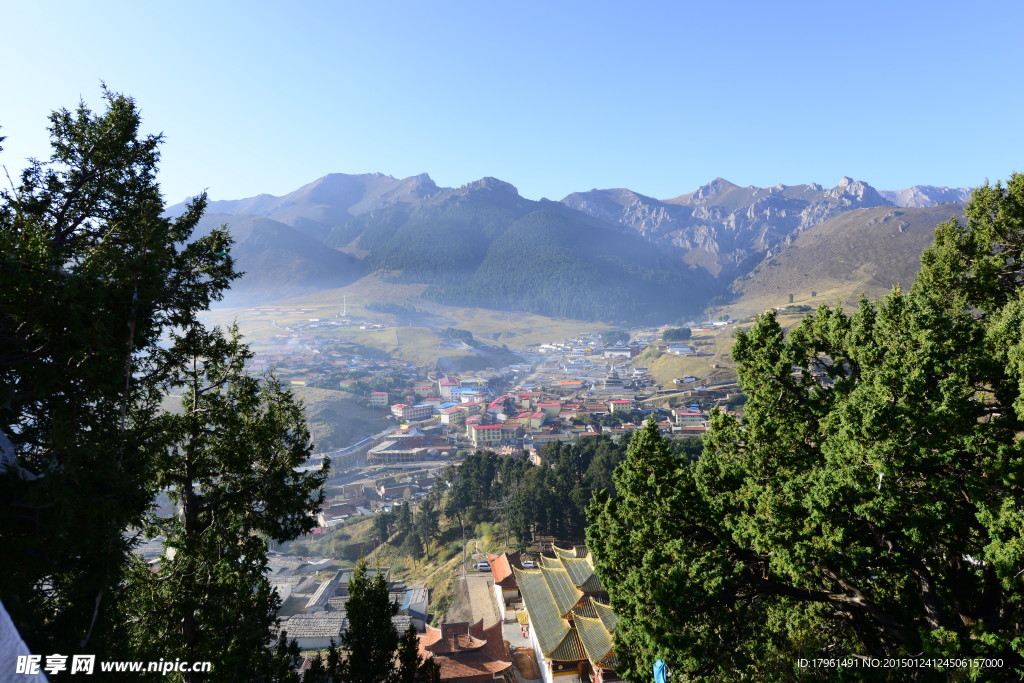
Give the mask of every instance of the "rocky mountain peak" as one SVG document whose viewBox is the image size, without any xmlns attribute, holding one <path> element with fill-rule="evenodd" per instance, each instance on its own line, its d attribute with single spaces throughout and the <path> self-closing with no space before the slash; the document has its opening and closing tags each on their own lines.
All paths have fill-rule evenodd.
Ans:
<svg viewBox="0 0 1024 683">
<path fill-rule="evenodd" d="M 405 194 L 418 197 L 426 197 L 438 192 L 440 188 L 436 184 L 430 176 L 426 173 L 423 173 L 407 178 L 402 182 Z"/>
<path fill-rule="evenodd" d="M 462 186 L 456 191 L 462 194 L 467 194 L 471 192 L 482 192 L 506 194 L 512 195 L 518 197 L 519 195 L 517 188 L 511 184 L 493 177 L 488 176 Z"/>
<path fill-rule="evenodd" d="M 926 207 L 946 203 L 963 203 L 969 200 L 973 189 L 965 187 L 953 187 L 922 185 L 917 185 L 906 189 L 891 191 L 880 191 L 880 194 L 896 206 L 908 208 Z"/>
<path fill-rule="evenodd" d="M 738 187 L 722 177 L 718 177 L 697 189 L 693 196 L 693 201 L 707 202 L 716 197 L 728 189 Z"/>
<path fill-rule="evenodd" d="M 825 193 L 825 197 L 838 200 L 842 203 L 854 206 L 873 206 L 886 205 L 891 203 L 864 181 L 856 181 L 847 176 L 843 176 L 835 187 Z"/>
</svg>

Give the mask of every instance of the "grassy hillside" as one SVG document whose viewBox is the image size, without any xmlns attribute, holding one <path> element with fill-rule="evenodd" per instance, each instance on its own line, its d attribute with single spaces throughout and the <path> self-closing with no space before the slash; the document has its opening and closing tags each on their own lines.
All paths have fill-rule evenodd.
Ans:
<svg viewBox="0 0 1024 683">
<path fill-rule="evenodd" d="M 703 383 L 715 383 L 734 380 L 735 374 L 729 354 L 734 342 L 736 326 L 729 326 L 705 332 L 699 331 L 694 333 L 693 337 L 685 343 L 694 347 L 700 355 L 694 356 L 680 356 L 658 352 L 652 347 L 645 351 L 633 361 L 632 365 L 647 367 L 650 371 L 652 378 L 666 389 L 671 389 L 674 385 L 673 380 L 687 375 L 697 377 Z M 712 368 L 715 363 L 720 368 Z"/>
<path fill-rule="evenodd" d="M 963 210 L 960 204 L 947 204 L 926 208 L 906 208 L 880 207 L 854 210 L 831 219 L 804 232 L 774 257 L 763 262 L 747 276 L 736 281 L 732 287 L 736 299 L 731 304 L 715 310 L 742 317 L 770 308 L 789 304 L 789 294 L 795 295 L 792 303 L 814 306 L 842 301 L 854 302 L 863 294 L 870 298 L 878 298 L 898 284 L 910 285 L 919 267 L 920 253 L 931 244 L 935 226 Z"/>
<path fill-rule="evenodd" d="M 308 387 L 290 387 L 292 393 L 306 405 L 306 414 L 313 437 L 315 449 L 321 451 L 345 447 L 369 434 L 380 431 L 389 425 L 387 411 L 371 409 L 357 403 L 352 394 L 338 390 L 332 390 Z"/>
</svg>

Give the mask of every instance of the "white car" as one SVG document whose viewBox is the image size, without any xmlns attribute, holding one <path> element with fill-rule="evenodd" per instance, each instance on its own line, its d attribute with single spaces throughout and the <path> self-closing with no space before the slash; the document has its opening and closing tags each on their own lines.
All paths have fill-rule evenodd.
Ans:
<svg viewBox="0 0 1024 683">
<path fill-rule="evenodd" d="M 524 569 L 533 569 L 536 567 L 536 563 L 534 561 L 530 560 L 523 560 L 522 565 Z"/>
<path fill-rule="evenodd" d="M 483 561 L 476 563 L 475 568 L 479 571 L 490 571 L 490 564 L 486 561 Z"/>
</svg>

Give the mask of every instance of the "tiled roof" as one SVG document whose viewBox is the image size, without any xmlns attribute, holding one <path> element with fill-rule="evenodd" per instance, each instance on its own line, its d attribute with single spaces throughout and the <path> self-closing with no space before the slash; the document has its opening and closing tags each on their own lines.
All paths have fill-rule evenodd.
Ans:
<svg viewBox="0 0 1024 683">
<path fill-rule="evenodd" d="M 561 616 L 567 616 L 582 597 L 583 593 L 577 589 L 565 568 L 540 567 Z"/>
<path fill-rule="evenodd" d="M 609 605 L 596 601 L 591 601 L 592 606 L 608 631 L 614 632 L 617 624 L 617 618 Z"/>
<path fill-rule="evenodd" d="M 311 614 L 297 614 L 282 622 L 281 630 L 286 631 L 289 638 L 325 638 L 332 637 L 340 641 L 340 635 L 346 626 L 345 621 L 347 615 L 343 612 L 322 612 Z"/>
<path fill-rule="evenodd" d="M 553 545 L 553 549 L 557 557 L 581 558 L 589 556 L 589 551 L 585 545 L 576 545 L 569 549 L 563 549 Z"/>
<path fill-rule="evenodd" d="M 339 584 L 341 576 L 341 570 L 332 579 L 322 582 L 314 594 L 308 601 L 306 605 L 307 610 L 313 607 L 326 605 L 329 599 L 334 596 Z"/>
<path fill-rule="evenodd" d="M 447 654 L 480 650 L 486 645 L 486 641 L 470 635 L 468 622 L 457 622 L 455 623 L 442 623 L 440 628 L 435 628 L 429 625 L 426 626 L 426 632 L 422 642 L 423 648 L 434 654 Z"/>
<path fill-rule="evenodd" d="M 485 630 L 481 621 L 471 626 L 466 622 L 442 624 L 440 629 L 428 626 L 425 634 L 419 636 L 420 656 L 433 658 L 439 666 L 442 680 L 456 680 L 484 676 L 488 679 L 512 666 L 505 651 L 500 622 Z M 460 643 L 468 644 L 472 647 L 461 647 Z"/>
<path fill-rule="evenodd" d="M 604 668 L 615 668 L 616 664 L 613 649 L 613 636 L 605 627 L 601 619 L 577 615 L 574 619 L 575 626 L 588 658 L 594 665 Z"/>
<path fill-rule="evenodd" d="M 487 555 L 490 566 L 494 584 L 506 588 L 516 588 L 517 585 L 513 569 L 513 567 L 522 569 L 520 557 L 520 551 L 512 553 L 504 553 L 501 555 Z"/>
<path fill-rule="evenodd" d="M 504 642 L 503 628 L 501 622 L 497 622 L 486 628 L 483 627 L 483 619 L 469 626 L 471 634 L 486 641 L 485 651 L 493 657 L 504 661 L 508 661 L 506 648 Z"/>
<path fill-rule="evenodd" d="M 563 615 L 569 613 L 560 611 L 547 580 L 548 575 L 544 569 L 532 570 L 523 570 L 516 569 L 515 573 L 531 623 L 543 654 L 549 659 L 556 661 L 582 661 L 585 657 L 582 644 L 574 629 L 570 628 Z"/>
<path fill-rule="evenodd" d="M 546 654 L 549 659 L 553 661 L 558 661 L 577 662 L 586 659 L 586 653 L 578 634 L 575 629 L 571 629 L 559 644 L 554 650 Z"/>
<path fill-rule="evenodd" d="M 603 592 L 603 587 L 595 571 L 591 560 L 588 556 L 587 558 L 560 558 L 561 563 L 565 568 L 575 586 L 580 590 L 586 592 Z"/>
<path fill-rule="evenodd" d="M 479 676 L 486 675 L 490 678 L 494 678 L 494 674 L 500 673 L 510 667 L 512 663 L 493 660 L 485 655 L 474 654 L 455 656 L 438 655 L 433 658 L 439 667 L 441 681 L 449 681 L 467 679 Z"/>
</svg>

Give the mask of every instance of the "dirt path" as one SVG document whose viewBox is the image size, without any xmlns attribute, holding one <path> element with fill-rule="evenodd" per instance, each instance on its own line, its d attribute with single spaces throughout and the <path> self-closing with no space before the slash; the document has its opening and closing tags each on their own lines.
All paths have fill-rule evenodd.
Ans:
<svg viewBox="0 0 1024 683">
<path fill-rule="evenodd" d="M 480 550 L 479 540 L 473 539 L 472 543 L 475 550 L 469 558 L 469 565 L 464 578 L 461 574 L 461 567 L 457 569 L 459 575 L 454 578 L 454 602 L 444 618 L 448 622 L 468 621 L 472 624 L 482 620 L 485 627 L 495 624 L 499 619 L 494 602 L 492 575 L 488 572 L 478 572 L 472 567 L 476 562 L 487 558 Z"/>
</svg>

